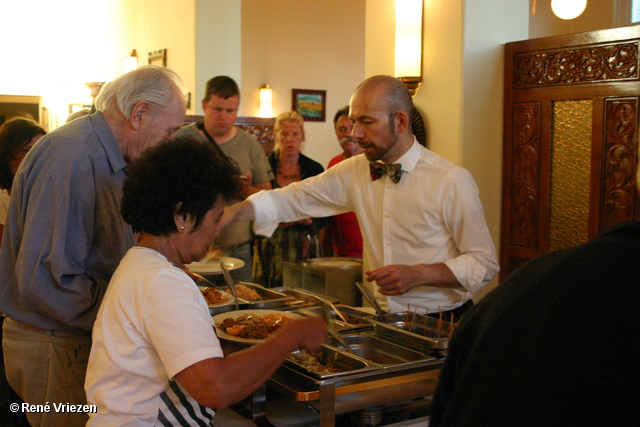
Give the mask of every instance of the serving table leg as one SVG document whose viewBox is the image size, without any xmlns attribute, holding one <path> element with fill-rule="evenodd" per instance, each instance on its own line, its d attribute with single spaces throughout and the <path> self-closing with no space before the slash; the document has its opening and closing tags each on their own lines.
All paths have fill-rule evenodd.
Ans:
<svg viewBox="0 0 640 427">
<path fill-rule="evenodd" d="M 335 383 L 330 381 L 326 382 L 321 382 L 319 392 L 320 397 L 319 401 L 320 417 L 320 427 L 334 427 L 335 423 Z"/>
</svg>

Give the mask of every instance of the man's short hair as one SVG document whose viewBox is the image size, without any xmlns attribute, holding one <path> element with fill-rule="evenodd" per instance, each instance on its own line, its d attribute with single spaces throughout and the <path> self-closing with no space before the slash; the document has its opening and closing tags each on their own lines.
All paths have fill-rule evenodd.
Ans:
<svg viewBox="0 0 640 427">
<path fill-rule="evenodd" d="M 338 120 L 341 116 L 346 115 L 348 118 L 349 112 L 349 107 L 348 105 L 337 111 L 335 115 L 333 121 L 334 127 L 334 129 Z"/>
<path fill-rule="evenodd" d="M 135 69 L 119 77 L 103 86 L 95 101 L 95 107 L 97 111 L 106 112 L 112 114 L 121 114 L 128 118 L 136 104 L 142 100 L 156 105 L 165 106 L 174 99 L 176 87 L 184 94 L 184 84 L 180 77 L 169 68 L 152 65 L 147 65 Z"/>
<path fill-rule="evenodd" d="M 231 78 L 227 76 L 216 76 L 208 81 L 206 85 L 205 97 L 205 101 L 208 101 L 211 95 L 213 95 L 219 98 L 226 99 L 236 96 L 240 97 L 239 89 L 237 83 Z"/>
</svg>

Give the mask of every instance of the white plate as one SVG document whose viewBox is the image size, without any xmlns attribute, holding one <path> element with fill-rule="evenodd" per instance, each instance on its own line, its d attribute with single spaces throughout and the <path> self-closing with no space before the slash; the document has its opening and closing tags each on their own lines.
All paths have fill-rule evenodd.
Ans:
<svg viewBox="0 0 640 427">
<path fill-rule="evenodd" d="M 219 339 L 222 339 L 235 342 L 249 344 L 256 344 L 265 341 L 265 339 L 251 339 L 238 337 L 230 335 L 225 332 L 218 327 L 225 319 L 230 318 L 234 319 L 250 313 L 260 315 L 271 313 L 276 313 L 288 316 L 293 319 L 298 318 L 302 318 L 303 316 L 294 313 L 275 310 L 263 309 L 255 309 L 251 310 L 241 310 L 217 314 L 213 316 L 213 320 L 216 327 L 216 332 Z"/>
<path fill-rule="evenodd" d="M 189 270 L 195 273 L 204 274 L 221 274 L 222 272 L 220 264 L 223 261 L 228 270 L 234 270 L 243 267 L 245 264 L 243 260 L 235 258 L 229 257 L 220 257 L 215 259 L 203 262 L 201 261 L 192 263 L 187 265 Z"/>
<path fill-rule="evenodd" d="M 206 301 L 208 306 L 211 307 L 216 307 L 233 304 L 234 300 L 232 295 L 226 292 L 216 289 L 221 294 L 225 297 L 227 297 L 227 300 L 216 304 L 211 304 L 205 297 L 205 301 Z M 208 286 L 199 286 L 200 290 L 202 290 Z"/>
</svg>

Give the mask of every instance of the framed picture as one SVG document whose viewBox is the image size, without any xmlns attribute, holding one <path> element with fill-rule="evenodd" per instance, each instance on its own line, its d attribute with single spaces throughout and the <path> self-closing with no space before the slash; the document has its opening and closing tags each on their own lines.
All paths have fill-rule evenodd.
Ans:
<svg viewBox="0 0 640 427">
<path fill-rule="evenodd" d="M 167 49 L 163 49 L 152 52 L 149 52 L 148 61 L 149 65 L 155 65 L 163 67 L 167 67 Z"/>
<path fill-rule="evenodd" d="M 324 122 L 326 113 L 326 90 L 320 90 L 292 89 L 292 111 L 296 111 L 302 116 L 305 121 L 319 121 Z"/>
</svg>

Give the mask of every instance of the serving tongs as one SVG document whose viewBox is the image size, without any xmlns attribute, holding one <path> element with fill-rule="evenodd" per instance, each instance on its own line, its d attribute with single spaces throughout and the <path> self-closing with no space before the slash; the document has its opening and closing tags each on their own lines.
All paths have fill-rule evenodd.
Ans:
<svg viewBox="0 0 640 427">
<path fill-rule="evenodd" d="M 349 324 L 348 320 L 342 312 L 338 310 L 332 302 L 324 298 L 320 297 L 316 297 L 317 299 L 321 301 L 322 305 L 325 306 L 325 305 L 330 307 L 344 323 Z"/>
<path fill-rule="evenodd" d="M 197 273 L 193 272 L 189 272 L 189 274 L 198 278 L 198 283 L 204 283 L 221 291 L 226 292 L 226 290 L 214 283 L 207 279 L 203 276 Z"/>
<path fill-rule="evenodd" d="M 373 293 L 365 286 L 360 282 L 356 282 L 356 285 L 364 297 L 374 308 L 378 316 L 384 319 L 386 314 L 377 301 Z"/>
<path fill-rule="evenodd" d="M 356 354 L 353 350 L 339 334 L 334 328 L 331 322 L 332 318 L 331 313 L 329 306 L 328 301 L 322 300 L 323 304 L 321 304 L 322 312 L 325 321 L 327 325 L 327 330 L 330 335 L 336 340 L 350 353 L 355 355 Z"/>
<path fill-rule="evenodd" d="M 228 288 L 234 299 L 235 307 L 236 311 L 240 310 L 239 309 L 239 304 L 236 290 L 234 281 L 228 269 L 225 265 L 225 263 L 221 261 L 220 266 L 226 283 Z"/>
</svg>

